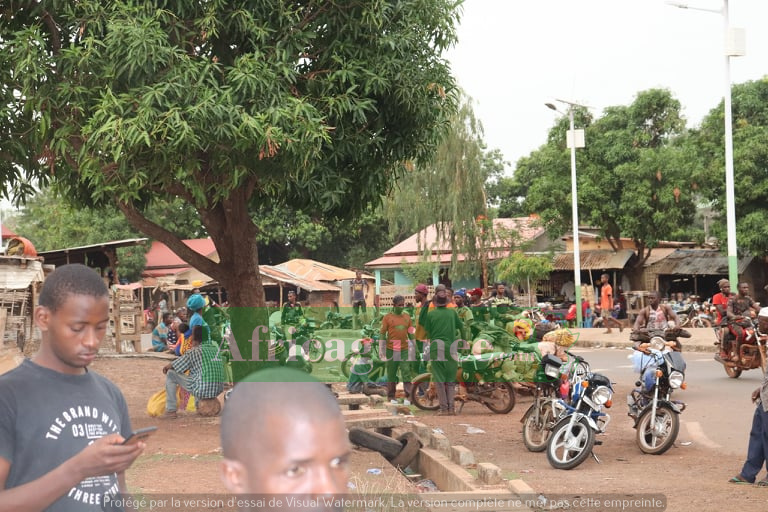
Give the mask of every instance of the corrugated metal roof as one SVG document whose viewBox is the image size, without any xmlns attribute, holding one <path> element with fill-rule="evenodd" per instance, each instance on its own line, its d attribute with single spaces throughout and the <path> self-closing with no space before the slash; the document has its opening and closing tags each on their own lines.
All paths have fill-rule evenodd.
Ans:
<svg viewBox="0 0 768 512">
<path fill-rule="evenodd" d="M 278 267 L 266 265 L 259 265 L 259 269 L 261 274 L 278 282 L 288 283 L 305 290 L 311 291 L 331 291 L 340 292 L 339 287 L 320 281 L 313 281 L 302 278 L 284 269 Z"/>
<path fill-rule="evenodd" d="M 718 250 L 704 249 L 678 249 L 665 258 L 648 267 L 651 272 L 661 275 L 725 275 L 729 274 L 727 257 Z M 738 273 L 743 274 L 754 257 L 739 258 L 738 265 Z"/>
<path fill-rule="evenodd" d="M 447 240 L 441 239 L 438 245 L 438 233 L 436 225 L 433 224 L 410 236 L 410 237 L 384 252 L 384 256 L 413 255 L 420 255 L 425 248 L 431 249 L 433 253 L 451 253 L 452 249 Z M 517 218 L 501 218 L 493 219 L 494 230 L 498 233 L 497 240 L 490 243 L 497 248 L 508 248 L 509 242 L 506 238 L 505 231 L 512 231 L 517 233 L 522 241 L 531 241 L 545 233 L 544 228 L 538 225 L 540 219 L 532 217 L 521 217 Z M 372 266 L 372 262 L 368 262 L 365 267 Z"/>
<path fill-rule="evenodd" d="M 17 290 L 26 289 L 32 282 L 42 282 L 44 279 L 43 262 L 39 260 L 20 257 L 0 257 L 0 290 Z"/>
<path fill-rule="evenodd" d="M 629 260 L 635 253 L 633 249 L 622 249 L 618 251 L 597 250 L 593 251 L 580 251 L 580 266 L 582 270 L 616 270 L 623 269 Z M 574 271 L 574 259 L 573 252 L 562 252 L 555 255 L 553 263 L 553 270 L 560 271 Z"/>
<path fill-rule="evenodd" d="M 357 272 L 317 261 L 309 259 L 293 259 L 275 266 L 302 278 L 314 281 L 326 281 L 330 282 L 337 281 L 355 279 Z M 375 279 L 371 275 L 361 272 L 362 279 Z"/>
</svg>

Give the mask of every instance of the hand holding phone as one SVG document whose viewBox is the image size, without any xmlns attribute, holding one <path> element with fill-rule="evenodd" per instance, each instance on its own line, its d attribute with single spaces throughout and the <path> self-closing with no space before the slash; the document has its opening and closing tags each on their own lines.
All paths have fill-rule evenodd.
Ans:
<svg viewBox="0 0 768 512">
<path fill-rule="evenodd" d="M 144 428 L 133 431 L 130 436 L 123 441 L 122 445 L 130 445 L 138 443 L 140 441 L 144 441 L 152 435 L 159 427 L 153 426 Z"/>
</svg>

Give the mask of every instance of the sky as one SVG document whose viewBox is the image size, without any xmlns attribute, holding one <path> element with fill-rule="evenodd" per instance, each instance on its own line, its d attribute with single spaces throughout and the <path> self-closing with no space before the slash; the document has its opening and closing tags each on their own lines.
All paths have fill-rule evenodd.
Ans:
<svg viewBox="0 0 768 512">
<path fill-rule="evenodd" d="M 535 150 L 545 142 L 548 131 L 557 121 L 560 114 L 547 108 L 544 104 L 558 98 L 591 106 L 594 117 L 599 117 L 606 106 L 630 105 L 638 92 L 652 88 L 667 88 L 679 100 L 689 127 L 698 126 L 706 114 L 722 100 L 725 87 L 724 18 L 720 13 L 672 7 L 663 0 L 465 0 L 458 33 L 459 43 L 446 54 L 460 86 L 474 101 L 474 111 L 482 122 L 488 149 L 499 149 L 510 164 L 506 172 L 510 175 L 517 160 Z M 768 76 L 768 0 L 729 0 L 730 27 L 744 28 L 746 36 L 746 55 L 730 59 L 731 83 L 739 83 Z M 687 0 L 688 6 L 718 10 L 723 6 L 723 0 Z"/>
</svg>

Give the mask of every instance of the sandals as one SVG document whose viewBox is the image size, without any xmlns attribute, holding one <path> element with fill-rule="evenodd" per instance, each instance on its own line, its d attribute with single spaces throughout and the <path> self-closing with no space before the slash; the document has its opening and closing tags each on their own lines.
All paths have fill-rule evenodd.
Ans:
<svg viewBox="0 0 768 512">
<path fill-rule="evenodd" d="M 729 480 L 729 483 L 738 484 L 746 484 L 750 485 L 753 483 L 746 480 L 740 475 L 736 475 Z M 767 481 L 764 485 L 768 485 Z"/>
</svg>

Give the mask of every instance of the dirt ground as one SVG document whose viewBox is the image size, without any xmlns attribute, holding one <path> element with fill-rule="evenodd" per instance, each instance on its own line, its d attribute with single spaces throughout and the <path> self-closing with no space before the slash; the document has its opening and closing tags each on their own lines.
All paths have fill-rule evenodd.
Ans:
<svg viewBox="0 0 768 512">
<path fill-rule="evenodd" d="M 726 481 L 741 468 L 744 458 L 725 454 L 704 446 L 688 442 L 688 433 L 682 427 L 676 446 L 661 456 L 644 455 L 637 446 L 624 401 L 628 389 L 618 385 L 614 396 L 616 400 L 611 411 L 612 421 L 602 438 L 603 444 L 594 449 L 602 464 L 590 458 L 575 470 L 561 471 L 551 468 L 544 453 L 529 453 L 522 443 L 520 418 L 531 403 L 530 397 L 520 395 L 515 409 L 507 415 L 496 415 L 478 404 L 467 404 L 460 416 L 444 417 L 418 411 L 414 419 L 445 432 L 452 444 L 461 444 L 473 450 L 477 462 L 491 462 L 501 467 L 506 479 L 520 478 L 533 488 L 535 493 L 550 496 L 561 494 L 583 496 L 617 494 L 622 496 L 663 495 L 667 501 L 667 510 L 684 512 L 725 510 L 768 511 L 768 488 L 730 484 Z M 145 409 L 148 397 L 164 386 L 163 360 L 143 358 L 102 358 L 94 362 L 93 368 L 115 382 L 125 394 L 135 429 L 158 424 L 161 429 L 148 443 L 147 450 L 128 471 L 127 478 L 131 491 L 150 494 L 189 493 L 223 493 L 224 489 L 218 477 L 218 463 L 220 459 L 219 418 L 202 418 L 193 413 L 185 413 L 175 420 L 162 420 L 148 416 Z M 360 455 L 353 463 L 353 473 L 365 473 L 370 460 Z M 467 434 L 468 426 L 482 428 L 487 434 Z M 386 469 L 384 477 L 393 472 L 391 467 Z"/>
</svg>

